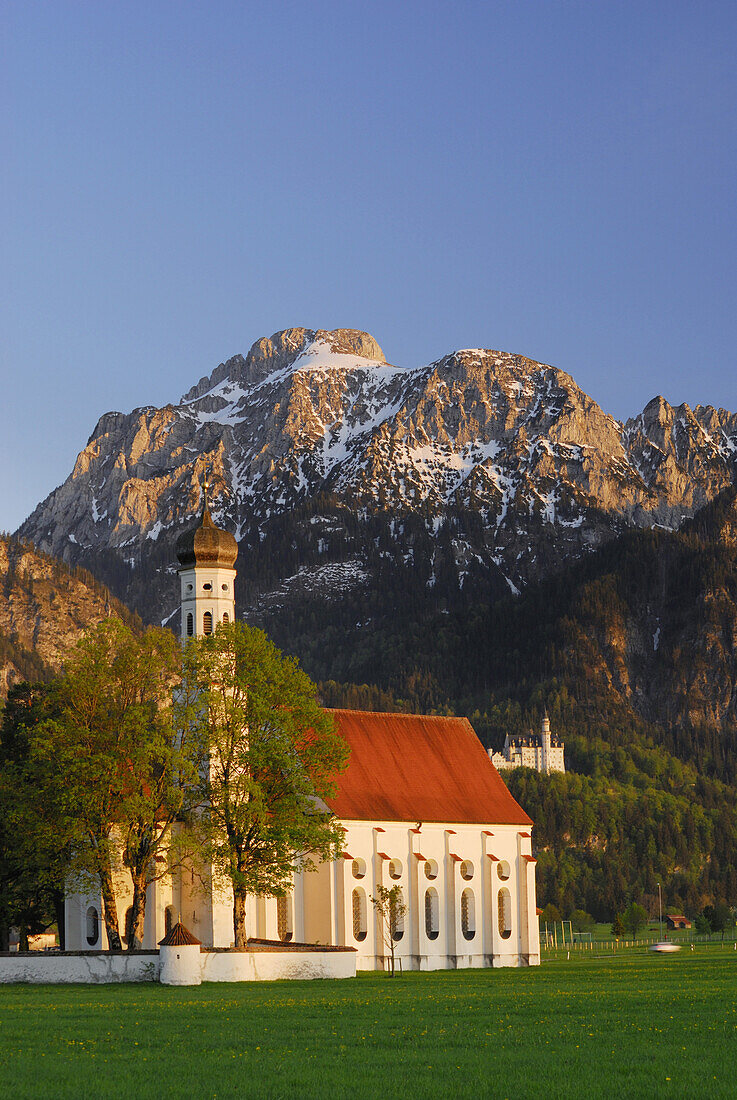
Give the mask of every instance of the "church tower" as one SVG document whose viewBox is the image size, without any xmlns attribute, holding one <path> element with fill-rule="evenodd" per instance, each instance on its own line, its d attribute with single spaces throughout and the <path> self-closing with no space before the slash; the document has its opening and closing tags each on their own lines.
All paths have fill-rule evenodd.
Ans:
<svg viewBox="0 0 737 1100">
<path fill-rule="evenodd" d="M 181 640 L 212 634 L 219 622 L 233 622 L 235 618 L 234 585 L 236 571 L 234 567 L 238 552 L 237 542 L 233 535 L 215 526 L 209 512 L 207 498 L 207 480 L 205 480 L 203 514 L 199 525 L 183 533 L 177 541 L 177 555 L 180 565 L 179 571 L 181 596 Z"/>
</svg>

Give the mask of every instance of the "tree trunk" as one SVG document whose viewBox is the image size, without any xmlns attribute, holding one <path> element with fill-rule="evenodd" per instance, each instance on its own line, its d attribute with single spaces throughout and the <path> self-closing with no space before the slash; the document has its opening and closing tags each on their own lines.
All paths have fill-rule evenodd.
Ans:
<svg viewBox="0 0 737 1100">
<path fill-rule="evenodd" d="M 65 928 L 65 914 L 64 893 L 60 890 L 53 890 L 54 908 L 56 918 L 59 944 L 60 950 L 64 951 L 66 939 Z"/>
<path fill-rule="evenodd" d="M 29 943 L 28 926 L 25 924 L 21 924 L 19 928 L 19 952 L 28 952 L 30 949 Z"/>
<path fill-rule="evenodd" d="M 0 918 L 0 952 L 9 952 L 10 925 L 4 918 Z"/>
<path fill-rule="evenodd" d="M 234 945 L 236 949 L 242 949 L 248 946 L 245 921 L 246 915 L 246 891 L 240 888 L 234 887 L 234 906 L 233 910 L 234 926 Z"/>
<path fill-rule="evenodd" d="M 147 883 L 145 874 L 132 872 L 133 892 L 131 923 L 129 933 L 128 952 L 138 951 L 142 949 L 144 933 Z"/>
<path fill-rule="evenodd" d="M 99 868 L 99 875 L 103 905 L 104 917 L 109 949 L 118 952 L 122 951 L 122 945 L 119 930 L 115 892 L 112 875 L 109 864 L 106 859 Z"/>
</svg>

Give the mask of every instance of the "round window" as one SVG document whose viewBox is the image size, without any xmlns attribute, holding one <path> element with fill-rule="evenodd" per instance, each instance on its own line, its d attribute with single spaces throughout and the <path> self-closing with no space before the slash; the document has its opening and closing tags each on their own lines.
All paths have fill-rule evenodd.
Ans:
<svg viewBox="0 0 737 1100">
<path fill-rule="evenodd" d="M 205 582 L 203 585 L 203 589 L 207 591 L 211 591 L 213 585 L 209 582 Z"/>
<path fill-rule="evenodd" d="M 401 861 L 397 859 L 392 859 L 389 864 L 389 874 L 392 879 L 397 880 L 401 878 L 403 869 Z"/>
<path fill-rule="evenodd" d="M 186 587 L 186 591 L 190 593 L 193 589 L 193 585 L 192 584 L 188 584 Z"/>
<path fill-rule="evenodd" d="M 508 862 L 501 860 L 497 866 L 497 872 L 499 879 L 505 881 L 509 879 L 510 875 L 510 866 Z"/>
<path fill-rule="evenodd" d="M 438 862 L 432 859 L 426 859 L 424 869 L 427 880 L 433 880 L 437 878 L 438 874 Z"/>
<path fill-rule="evenodd" d="M 365 878 L 366 870 L 366 862 L 361 858 L 357 858 L 352 861 L 352 873 L 354 878 L 359 879 Z"/>
<path fill-rule="evenodd" d="M 462 878 L 467 881 L 472 879 L 474 874 L 474 866 L 471 861 L 465 860 L 460 864 L 460 873 Z"/>
<path fill-rule="evenodd" d="M 222 591 L 228 591 L 228 585 L 226 584 L 222 584 Z"/>
</svg>

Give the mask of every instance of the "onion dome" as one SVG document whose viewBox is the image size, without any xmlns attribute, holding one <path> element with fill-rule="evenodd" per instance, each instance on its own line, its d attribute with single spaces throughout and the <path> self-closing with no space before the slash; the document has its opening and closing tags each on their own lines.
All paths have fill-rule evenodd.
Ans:
<svg viewBox="0 0 737 1100">
<path fill-rule="evenodd" d="M 232 534 L 214 525 L 206 505 L 200 525 L 185 532 L 177 539 L 176 551 L 178 559 L 182 568 L 189 568 L 200 565 L 216 565 L 233 568 L 238 552 L 238 544 Z"/>
</svg>

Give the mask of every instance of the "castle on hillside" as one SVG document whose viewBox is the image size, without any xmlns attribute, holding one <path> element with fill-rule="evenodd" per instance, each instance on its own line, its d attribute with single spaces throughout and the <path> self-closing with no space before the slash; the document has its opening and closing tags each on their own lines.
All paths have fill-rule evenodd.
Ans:
<svg viewBox="0 0 737 1100">
<path fill-rule="evenodd" d="M 557 735 L 551 735 L 549 716 L 546 711 L 541 726 L 540 734 L 536 735 L 531 731 L 525 735 L 511 736 L 507 734 L 502 752 L 488 750 L 489 756 L 495 768 L 501 770 L 522 767 L 532 768 L 542 773 L 565 772 L 564 759 L 564 744 Z"/>
</svg>

